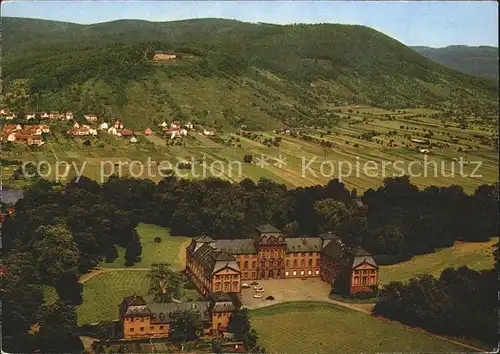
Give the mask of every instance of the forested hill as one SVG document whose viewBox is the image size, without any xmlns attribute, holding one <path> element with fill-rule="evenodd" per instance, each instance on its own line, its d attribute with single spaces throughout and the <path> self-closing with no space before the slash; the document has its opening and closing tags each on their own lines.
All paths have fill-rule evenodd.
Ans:
<svg viewBox="0 0 500 354">
<path fill-rule="evenodd" d="M 336 24 L 296 25 L 253 24 L 221 19 L 201 19 L 159 23 L 139 20 L 124 20 L 88 25 L 19 18 L 2 18 L 3 52 L 3 75 L 5 86 L 5 103 L 14 109 L 91 111 L 111 118 L 120 115 L 131 127 L 140 127 L 172 116 L 229 125 L 246 124 L 250 127 L 271 127 L 283 122 L 294 126 L 324 118 L 329 106 L 349 103 L 378 105 L 392 108 L 420 105 L 447 105 L 451 103 L 476 109 L 487 109 L 498 106 L 496 85 L 490 81 L 460 73 L 427 59 L 399 42 L 368 27 Z M 180 59 L 161 64 L 153 64 L 144 53 L 147 48 L 173 51 L 183 55 Z"/>
<path fill-rule="evenodd" d="M 480 76 L 498 80 L 498 48 L 490 46 L 476 46 L 454 45 L 441 48 L 434 48 L 422 46 L 410 47 L 419 53 L 441 64 L 470 75 Z"/>
</svg>

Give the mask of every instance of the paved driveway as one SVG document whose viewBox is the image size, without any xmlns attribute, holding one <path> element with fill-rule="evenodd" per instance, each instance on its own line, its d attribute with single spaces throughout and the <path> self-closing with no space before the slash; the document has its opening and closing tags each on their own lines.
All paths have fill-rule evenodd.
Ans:
<svg viewBox="0 0 500 354">
<path fill-rule="evenodd" d="M 331 289 L 331 285 L 326 283 L 317 278 L 310 278 L 303 280 L 297 279 L 263 280 L 257 281 L 264 289 L 262 298 L 254 298 L 255 293 L 253 288 L 247 289 L 242 289 L 242 302 L 245 308 L 253 309 L 277 303 L 293 301 L 326 301 Z M 275 299 L 274 301 L 264 299 L 269 296 L 273 296 Z M 252 281 L 247 281 L 248 284 Z"/>
</svg>

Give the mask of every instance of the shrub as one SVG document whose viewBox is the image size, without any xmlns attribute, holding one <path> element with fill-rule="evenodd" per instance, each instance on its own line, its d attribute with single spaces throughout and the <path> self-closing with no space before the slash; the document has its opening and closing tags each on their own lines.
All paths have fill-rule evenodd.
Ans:
<svg viewBox="0 0 500 354">
<path fill-rule="evenodd" d="M 158 236 L 154 238 L 154 242 L 157 243 L 161 243 L 162 240 L 161 237 Z"/>
</svg>

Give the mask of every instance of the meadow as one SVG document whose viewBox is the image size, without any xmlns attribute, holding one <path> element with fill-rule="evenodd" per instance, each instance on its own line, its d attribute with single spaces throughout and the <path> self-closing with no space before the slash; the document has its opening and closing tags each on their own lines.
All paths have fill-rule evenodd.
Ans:
<svg viewBox="0 0 500 354">
<path fill-rule="evenodd" d="M 493 248 L 495 244 L 499 242 L 499 238 L 494 236 L 490 241 L 473 243 L 458 242 L 451 247 L 438 250 L 433 253 L 423 255 L 415 256 L 408 261 L 393 265 L 383 266 L 380 267 L 380 284 L 385 285 L 392 281 L 405 281 L 419 274 L 431 274 L 438 277 L 444 269 L 452 267 L 455 268 L 466 265 L 470 268 L 477 270 L 483 270 L 492 269 L 494 265 Z"/>
<path fill-rule="evenodd" d="M 256 330 L 259 336 L 258 342 L 271 353 L 286 353 L 290 354 L 309 353 L 313 352 L 318 354 L 347 353 L 402 352 L 440 352 L 445 353 L 466 351 L 463 347 L 448 342 L 424 332 L 404 326 L 400 324 L 374 318 L 363 313 L 331 304 L 311 302 L 296 302 L 275 305 L 250 311 L 250 319 L 252 327 Z"/>
<path fill-rule="evenodd" d="M 128 268 L 132 269 L 137 268 L 150 268 L 153 263 L 160 262 L 166 262 L 175 270 L 183 270 L 185 263 L 185 250 L 191 241 L 191 238 L 176 236 L 171 236 L 168 229 L 160 226 L 150 224 L 140 223 L 136 229 L 139 235 L 142 247 L 142 251 L 141 260 Z M 125 268 L 125 261 L 124 257 L 125 253 L 125 248 L 118 248 L 118 258 L 110 263 L 103 262 L 99 265 L 103 268 Z M 154 237 L 161 237 L 161 243 L 154 242 Z"/>
<path fill-rule="evenodd" d="M 276 133 L 272 131 L 253 131 L 253 139 L 245 138 L 235 130 L 219 130 L 216 138 L 209 138 L 193 132 L 178 145 L 168 146 L 161 136 L 144 136 L 141 131 L 136 132 L 139 142 L 134 144 L 101 132 L 98 137 L 89 138 L 91 146 L 82 145 L 86 139 L 70 137 L 62 133 L 63 129 L 57 126 L 52 130 L 62 132 L 50 134 L 44 147 L 31 149 L 22 144 L 17 144 L 3 153 L 6 159 L 25 161 L 47 160 L 51 165 L 59 161 L 73 162 L 80 168 L 84 165 L 84 175 L 102 182 L 109 174 L 120 172 L 114 163 L 140 161 L 143 168 L 124 166 L 120 175 L 129 175 L 158 181 L 163 178 L 158 168 L 161 161 L 167 161 L 173 165 L 179 162 L 194 161 L 192 169 L 179 171 L 187 178 L 218 177 L 236 182 L 248 177 L 256 181 L 263 177 L 285 184 L 289 188 L 327 183 L 330 179 L 340 177 L 349 189 L 356 188 L 359 192 L 380 186 L 384 178 L 396 175 L 410 174 L 413 183 L 420 187 L 433 185 L 442 186 L 458 184 L 471 193 L 478 185 L 496 183 L 499 178 L 498 168 L 499 160 L 498 154 L 486 140 L 495 138 L 496 130 L 492 127 L 471 123 L 463 129 L 454 121 L 441 121 L 432 117 L 437 111 L 426 109 L 406 109 L 402 112 L 362 106 L 357 108 L 343 107 L 330 108 L 342 119 L 330 128 L 306 127 L 299 129 L 308 136 L 333 144 L 326 148 L 313 141 L 306 141 L 297 136 Z M 427 139 L 434 144 L 443 144 L 432 148 L 426 162 L 425 155 L 417 150 L 424 145 L 410 141 L 412 139 Z M 13 166 L 3 167 L 5 186 L 18 186 L 19 182 L 11 178 Z M 253 155 L 252 163 L 242 163 L 245 154 Z M 66 181 L 76 175 L 73 167 L 62 181 Z M 266 140 L 280 140 L 279 146 L 266 144 Z M 458 161 L 461 157 L 465 162 L 462 175 Z M 55 178 L 54 167 L 48 177 Z M 477 160 L 481 163 L 476 172 Z M 148 158 L 154 162 L 148 165 Z"/>
</svg>

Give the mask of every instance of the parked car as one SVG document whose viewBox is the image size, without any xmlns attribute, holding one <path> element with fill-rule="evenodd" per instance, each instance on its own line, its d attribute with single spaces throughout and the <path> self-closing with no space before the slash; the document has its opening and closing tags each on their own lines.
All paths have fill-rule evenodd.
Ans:
<svg viewBox="0 0 500 354">
<path fill-rule="evenodd" d="M 243 288 L 250 288 L 250 285 L 246 284 L 248 283 L 244 283 L 240 286 Z"/>
<path fill-rule="evenodd" d="M 268 296 L 267 295 L 266 300 L 274 300 L 276 299 L 272 296 Z"/>
<path fill-rule="evenodd" d="M 254 298 L 262 298 L 263 295 L 261 294 L 254 294 Z"/>
<path fill-rule="evenodd" d="M 255 290 L 263 288 L 260 286 L 254 286 L 253 289 Z"/>
<path fill-rule="evenodd" d="M 253 286 L 255 285 L 258 285 L 258 282 L 257 281 L 253 281 L 249 284 Z"/>
<path fill-rule="evenodd" d="M 264 292 L 264 289 L 262 288 L 258 288 L 260 289 L 255 289 L 255 292 L 260 293 Z"/>
</svg>

